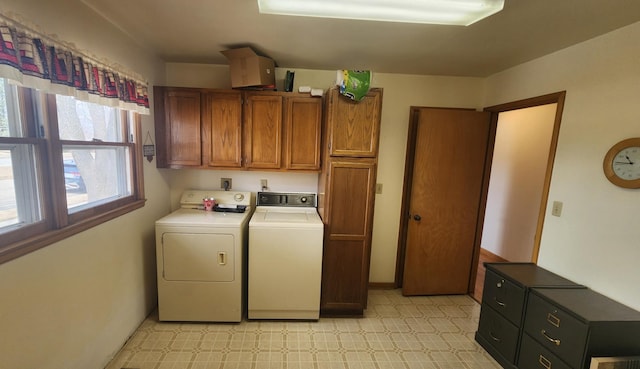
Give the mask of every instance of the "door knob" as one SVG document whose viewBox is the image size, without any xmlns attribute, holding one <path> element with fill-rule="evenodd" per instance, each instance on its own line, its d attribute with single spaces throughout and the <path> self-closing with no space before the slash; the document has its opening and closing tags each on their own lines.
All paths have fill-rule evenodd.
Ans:
<svg viewBox="0 0 640 369">
<path fill-rule="evenodd" d="M 416 215 L 413 216 L 413 218 L 415 221 L 419 221 L 421 220 L 421 216 L 416 214 Z"/>
</svg>

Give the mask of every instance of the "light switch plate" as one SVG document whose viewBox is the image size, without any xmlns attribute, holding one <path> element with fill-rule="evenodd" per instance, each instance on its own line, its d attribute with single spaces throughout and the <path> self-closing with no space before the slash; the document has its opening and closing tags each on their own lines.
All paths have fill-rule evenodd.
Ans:
<svg viewBox="0 0 640 369">
<path fill-rule="evenodd" d="M 562 212 L 563 203 L 559 201 L 554 201 L 552 207 L 552 209 L 551 214 L 554 216 L 560 217 Z"/>
</svg>

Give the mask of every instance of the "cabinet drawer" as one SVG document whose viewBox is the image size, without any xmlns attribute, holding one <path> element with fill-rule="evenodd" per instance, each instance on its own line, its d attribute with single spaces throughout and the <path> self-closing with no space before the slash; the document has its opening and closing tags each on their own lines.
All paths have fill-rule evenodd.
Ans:
<svg viewBox="0 0 640 369">
<path fill-rule="evenodd" d="M 504 278 L 498 274 L 487 269 L 485 277 L 485 281 L 483 295 L 483 303 L 489 305 L 517 326 L 521 326 L 522 314 L 525 298 L 525 289 Z"/>
<path fill-rule="evenodd" d="M 546 349 L 533 339 L 527 334 L 523 334 L 522 341 L 520 348 L 520 352 L 517 365 L 519 369 L 572 369 L 555 355 Z"/>
<path fill-rule="evenodd" d="M 565 311 L 534 293 L 530 293 L 529 297 L 524 328 L 527 333 L 536 340 L 544 347 L 575 368 L 580 368 L 581 366 L 588 334 L 588 326 L 583 322 L 570 315 Z"/>
<path fill-rule="evenodd" d="M 487 305 L 483 305 L 481 311 L 478 333 L 502 355 L 509 363 L 514 363 L 518 341 L 519 329 Z"/>
</svg>

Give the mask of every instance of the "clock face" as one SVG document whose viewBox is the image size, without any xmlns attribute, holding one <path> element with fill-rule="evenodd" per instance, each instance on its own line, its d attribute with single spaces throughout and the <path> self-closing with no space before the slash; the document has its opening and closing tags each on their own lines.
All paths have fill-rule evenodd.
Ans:
<svg viewBox="0 0 640 369">
<path fill-rule="evenodd" d="M 629 146 L 621 149 L 615 156 L 612 163 L 612 168 L 615 175 L 622 179 L 631 181 L 640 179 L 640 146 Z"/>
<path fill-rule="evenodd" d="M 621 187 L 631 189 L 640 189 L 640 137 L 626 139 L 619 142 L 614 145 L 609 149 L 604 158 L 603 165 L 604 174 L 609 181 L 614 184 Z"/>
</svg>

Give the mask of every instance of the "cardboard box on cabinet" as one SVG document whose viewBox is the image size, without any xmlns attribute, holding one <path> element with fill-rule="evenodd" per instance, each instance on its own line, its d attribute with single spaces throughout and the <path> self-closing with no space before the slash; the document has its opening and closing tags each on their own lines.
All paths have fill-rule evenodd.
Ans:
<svg viewBox="0 0 640 369">
<path fill-rule="evenodd" d="M 272 59 L 258 55 L 249 47 L 232 49 L 221 51 L 229 61 L 230 68 L 231 82 L 232 87 L 267 86 L 271 86 L 275 85 L 275 63 Z"/>
</svg>

